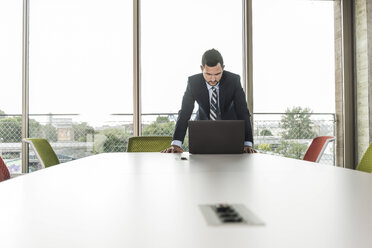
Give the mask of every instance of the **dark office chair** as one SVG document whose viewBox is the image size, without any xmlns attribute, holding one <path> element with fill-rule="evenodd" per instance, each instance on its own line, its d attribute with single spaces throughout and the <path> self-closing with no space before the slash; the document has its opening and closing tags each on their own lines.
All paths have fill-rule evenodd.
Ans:
<svg viewBox="0 0 372 248">
<path fill-rule="evenodd" d="M 303 159 L 304 160 L 318 163 L 320 160 L 329 142 L 337 140 L 336 139 L 336 138 L 332 136 L 320 136 L 315 138 L 314 138 L 311 144 L 307 150 Z"/>
<path fill-rule="evenodd" d="M 1 157 L 0 158 L 0 182 L 5 180 L 10 179 L 10 174 L 8 169 L 5 163 Z"/>
<path fill-rule="evenodd" d="M 369 146 L 367 149 L 362 158 L 358 164 L 356 170 L 360 171 L 369 172 L 367 173 L 372 173 L 372 144 L 371 142 Z"/>
<path fill-rule="evenodd" d="M 140 136 L 136 137 L 130 137 L 128 141 L 127 153 L 128 152 L 159 152 L 169 147 L 170 147 L 172 140 L 172 136 Z"/>
</svg>

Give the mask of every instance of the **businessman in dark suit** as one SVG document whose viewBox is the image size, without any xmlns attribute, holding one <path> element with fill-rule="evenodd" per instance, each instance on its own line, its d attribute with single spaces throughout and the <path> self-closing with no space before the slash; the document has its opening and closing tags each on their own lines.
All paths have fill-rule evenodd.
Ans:
<svg viewBox="0 0 372 248">
<path fill-rule="evenodd" d="M 199 120 L 219 119 L 224 120 L 245 120 L 245 135 L 244 152 L 249 153 L 255 152 L 252 147 L 253 145 L 253 139 L 250 119 L 250 115 L 244 93 L 240 81 L 240 76 L 224 70 L 224 65 L 222 56 L 217 50 L 212 49 L 205 52 L 202 57 L 201 73 L 189 77 L 187 87 L 183 97 L 181 111 L 180 109 L 175 129 L 171 147 L 162 151 L 165 153 L 182 153 L 183 151 L 181 147 L 188 127 L 188 122 L 191 117 L 194 107 L 195 100 L 198 104 L 199 108 L 196 114 L 196 119 Z M 214 98 L 216 96 L 217 102 L 212 103 Z M 213 104 L 216 108 L 212 107 Z"/>
</svg>

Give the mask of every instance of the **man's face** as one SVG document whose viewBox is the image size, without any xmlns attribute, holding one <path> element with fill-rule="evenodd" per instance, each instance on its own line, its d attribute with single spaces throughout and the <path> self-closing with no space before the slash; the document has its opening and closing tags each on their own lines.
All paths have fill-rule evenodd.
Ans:
<svg viewBox="0 0 372 248">
<path fill-rule="evenodd" d="M 223 70 L 224 68 L 219 62 L 216 66 L 210 67 L 206 65 L 203 67 L 202 65 L 201 68 L 204 78 L 209 85 L 214 86 L 219 82 L 222 76 Z"/>
</svg>

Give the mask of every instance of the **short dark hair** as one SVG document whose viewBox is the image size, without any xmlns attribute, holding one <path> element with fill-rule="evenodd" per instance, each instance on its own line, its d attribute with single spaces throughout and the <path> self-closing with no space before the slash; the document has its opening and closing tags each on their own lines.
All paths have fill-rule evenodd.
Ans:
<svg viewBox="0 0 372 248">
<path fill-rule="evenodd" d="M 205 52 L 202 57 L 202 65 L 203 67 L 206 65 L 211 67 L 216 66 L 219 62 L 223 67 L 223 59 L 221 54 L 215 49 L 210 49 Z"/>
</svg>

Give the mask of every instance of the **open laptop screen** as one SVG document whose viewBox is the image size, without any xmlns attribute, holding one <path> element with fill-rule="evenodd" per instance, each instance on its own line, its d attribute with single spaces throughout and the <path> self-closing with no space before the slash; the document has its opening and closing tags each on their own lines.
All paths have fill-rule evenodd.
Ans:
<svg viewBox="0 0 372 248">
<path fill-rule="evenodd" d="M 189 152 L 195 154 L 234 154 L 243 153 L 244 149 L 244 143 L 245 133 L 244 120 L 218 120 L 214 121 L 210 120 L 200 120 L 196 121 L 188 121 L 189 131 Z"/>
</svg>

